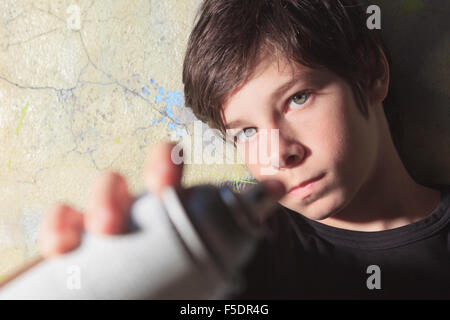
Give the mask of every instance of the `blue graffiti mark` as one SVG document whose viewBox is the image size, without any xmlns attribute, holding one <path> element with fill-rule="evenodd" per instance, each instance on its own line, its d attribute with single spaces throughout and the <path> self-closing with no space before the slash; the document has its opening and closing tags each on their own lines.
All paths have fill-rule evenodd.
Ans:
<svg viewBox="0 0 450 320">
<path fill-rule="evenodd" d="M 182 107 L 184 103 L 183 93 L 181 91 L 177 90 L 169 91 L 165 92 L 164 88 L 162 87 L 157 86 L 158 92 L 158 94 L 155 99 L 155 103 L 159 103 L 163 100 L 166 104 L 166 108 L 173 106 Z M 173 116 L 173 113 L 169 110 L 165 109 L 167 110 L 167 115 L 171 117 Z"/>
<path fill-rule="evenodd" d="M 175 132 L 176 136 L 179 137 L 181 136 L 181 132 L 182 126 L 180 124 L 174 123 L 169 123 L 168 126 L 169 131 L 174 132 Z"/>
<path fill-rule="evenodd" d="M 177 116 L 177 112 L 176 108 L 179 108 L 181 112 L 184 105 L 184 97 L 182 91 L 176 90 L 167 91 L 162 87 L 158 85 L 153 78 L 149 78 L 150 84 L 144 85 L 141 90 L 142 95 L 151 96 L 151 90 L 155 89 L 157 93 L 155 97 L 154 103 L 157 104 L 162 102 L 164 105 L 162 112 L 162 118 L 158 119 L 151 119 L 151 125 L 158 124 L 162 124 L 167 123 L 167 127 L 169 131 L 169 135 L 175 133 L 177 137 L 181 136 L 183 132 L 182 130 L 184 126 L 182 123 L 183 121 L 181 117 Z"/>
<path fill-rule="evenodd" d="M 163 101 L 164 93 L 164 88 L 160 87 L 158 87 L 158 94 L 155 99 L 155 103 L 161 103 L 159 102 Z"/>
<path fill-rule="evenodd" d="M 175 118 L 174 112 L 172 108 L 174 106 L 181 108 L 184 102 L 183 95 L 181 91 L 177 90 L 173 91 L 171 91 L 167 92 L 167 97 L 163 100 L 166 102 L 166 106 L 164 110 L 165 114 L 170 118 L 176 121 L 181 122 L 180 118 L 176 117 Z"/>
<path fill-rule="evenodd" d="M 164 100 L 166 101 L 168 106 L 174 105 L 181 108 L 184 102 L 183 94 L 182 92 L 178 90 L 173 90 L 175 91 L 168 91 L 167 94 L 167 98 Z"/>
<path fill-rule="evenodd" d="M 164 113 L 169 117 L 172 119 L 173 119 L 174 115 L 174 113 L 172 109 L 171 110 L 171 106 L 166 105 L 166 107 L 164 109 Z"/>
</svg>

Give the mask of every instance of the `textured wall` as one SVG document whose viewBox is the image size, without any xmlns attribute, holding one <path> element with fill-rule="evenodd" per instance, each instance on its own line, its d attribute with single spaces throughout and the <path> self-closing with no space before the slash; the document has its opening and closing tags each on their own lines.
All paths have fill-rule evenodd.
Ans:
<svg viewBox="0 0 450 320">
<path fill-rule="evenodd" d="M 153 144 L 162 139 L 176 138 L 184 131 L 192 131 L 193 116 L 183 105 L 181 70 L 186 42 L 200 1 L 168 0 L 96 0 L 65 1 L 45 0 L 1 0 L 0 6 L 0 277 L 36 253 L 36 241 L 38 226 L 44 212 L 54 202 L 65 201 L 82 210 L 93 180 L 101 170 L 110 168 L 119 171 L 127 177 L 134 193 L 142 189 L 142 171 L 145 157 Z M 187 167 L 184 184 L 200 182 L 238 179 L 246 173 L 242 167 L 226 165 L 199 166 L 193 165 Z"/>
<path fill-rule="evenodd" d="M 0 0 L 0 277 L 36 253 L 36 238 L 39 223 L 45 210 L 54 202 L 65 201 L 83 210 L 90 185 L 100 171 L 109 168 L 120 171 L 129 179 L 131 188 L 135 193 L 142 189 L 141 172 L 146 154 L 155 142 L 167 138 L 175 139 L 185 132 L 192 132 L 193 115 L 183 107 L 181 67 L 186 43 L 200 0 L 67 0 Z M 394 0 L 376 0 L 382 10 L 382 29 L 392 50 L 393 66 L 392 72 L 394 105 L 386 110 L 395 124 L 397 145 L 408 169 L 420 181 L 426 183 L 450 183 L 449 34 L 450 1 Z M 184 184 L 248 179 L 243 166 L 218 165 L 204 166 L 192 165 L 187 167 Z"/>
</svg>

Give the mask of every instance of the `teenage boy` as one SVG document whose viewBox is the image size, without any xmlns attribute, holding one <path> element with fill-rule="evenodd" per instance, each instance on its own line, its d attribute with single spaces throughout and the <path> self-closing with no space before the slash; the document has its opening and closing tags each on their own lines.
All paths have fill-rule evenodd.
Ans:
<svg viewBox="0 0 450 320">
<path fill-rule="evenodd" d="M 245 272 L 246 288 L 237 298 L 450 298 L 449 220 L 450 216 L 450 186 L 428 187 L 414 181 L 404 166 L 393 143 L 383 107 L 389 86 L 389 67 L 386 52 L 378 32 L 367 28 L 365 7 L 357 0 L 208 0 L 203 3 L 189 41 L 184 64 L 183 77 L 186 105 L 191 108 L 199 119 L 220 130 L 242 150 L 249 170 L 258 180 L 275 179 L 281 181 L 288 192 L 280 202 L 280 209 L 268 222 L 270 237 L 263 243 Z M 96 183 L 85 216 L 64 205 L 54 207 L 44 221 L 40 240 L 43 255 L 50 256 L 68 251 L 78 246 L 84 225 L 91 232 L 114 234 L 124 232 L 127 211 L 133 199 L 120 175 L 110 172 L 102 175 Z M 172 145 L 162 144 L 155 149 L 146 166 L 145 181 L 149 192 L 158 193 L 166 186 L 179 184 L 182 168 L 170 161 Z M 271 164 L 252 163 L 252 147 L 270 134 L 261 133 L 278 129 L 278 152 L 271 150 Z"/>
</svg>

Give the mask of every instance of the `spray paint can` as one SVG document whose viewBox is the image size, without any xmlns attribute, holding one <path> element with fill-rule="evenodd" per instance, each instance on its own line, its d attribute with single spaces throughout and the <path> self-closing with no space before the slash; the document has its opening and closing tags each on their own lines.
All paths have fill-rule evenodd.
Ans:
<svg viewBox="0 0 450 320">
<path fill-rule="evenodd" d="M 207 184 L 186 189 L 166 188 L 160 197 L 144 194 L 133 203 L 130 214 L 129 232 L 121 235 L 103 236 L 84 233 L 80 246 L 73 251 L 54 258 L 42 260 L 24 269 L 13 277 L 0 284 L 0 299 L 222 299 L 242 289 L 241 272 L 251 257 L 264 233 L 264 220 L 274 209 L 279 198 L 283 195 L 284 190 L 280 183 L 272 181 L 256 185 L 242 194 L 236 194 L 228 187 L 218 188 Z"/>
</svg>

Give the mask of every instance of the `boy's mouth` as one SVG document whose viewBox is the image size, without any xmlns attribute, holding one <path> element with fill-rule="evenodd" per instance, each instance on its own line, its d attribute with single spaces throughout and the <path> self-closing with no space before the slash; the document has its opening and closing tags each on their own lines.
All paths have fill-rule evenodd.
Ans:
<svg viewBox="0 0 450 320">
<path fill-rule="evenodd" d="M 326 175 L 323 173 L 319 175 L 310 179 L 306 180 L 302 182 L 296 186 L 289 189 L 288 194 L 294 196 L 299 197 L 299 195 L 303 199 L 310 195 L 310 194 L 313 190 L 315 184 Z"/>
</svg>

